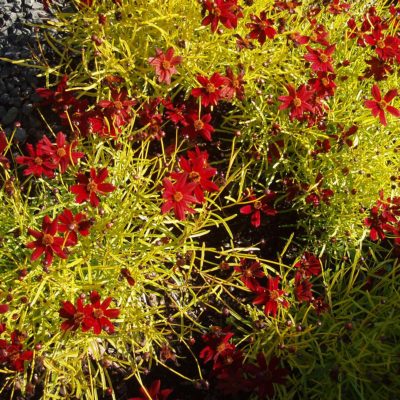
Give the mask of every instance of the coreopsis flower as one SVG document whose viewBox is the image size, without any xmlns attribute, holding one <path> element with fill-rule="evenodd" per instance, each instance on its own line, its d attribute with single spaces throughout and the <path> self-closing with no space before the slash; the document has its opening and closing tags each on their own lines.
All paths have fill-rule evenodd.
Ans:
<svg viewBox="0 0 400 400">
<path fill-rule="evenodd" d="M 195 97 L 201 97 L 201 104 L 205 107 L 212 105 L 217 105 L 218 101 L 223 98 L 223 94 L 222 90 L 223 86 L 227 84 L 227 78 L 221 75 L 217 71 L 209 78 L 198 74 L 196 78 L 203 87 L 192 89 L 191 94 Z"/>
<path fill-rule="evenodd" d="M 274 384 L 285 384 L 288 373 L 288 369 L 279 367 L 280 361 L 277 357 L 273 356 L 268 364 L 263 353 L 257 353 L 257 364 L 247 364 L 245 367 L 246 372 L 250 374 L 249 385 L 253 388 L 257 388 L 258 395 L 258 399 L 272 399 L 275 393 Z"/>
<path fill-rule="evenodd" d="M 205 0 L 202 5 L 203 5 L 203 11 L 208 13 L 201 22 L 203 26 L 211 25 L 211 31 L 216 32 L 219 23 L 220 23 L 229 29 L 235 29 L 237 26 L 237 22 L 238 18 L 243 18 L 242 8 L 237 4 L 237 0 Z"/>
<path fill-rule="evenodd" d="M 112 100 L 103 100 L 98 102 L 97 106 L 103 109 L 104 116 L 117 128 L 119 128 L 128 124 L 131 118 L 130 112 L 132 107 L 136 104 L 136 101 L 128 98 L 128 93 L 124 88 L 118 91 L 114 90 L 111 93 Z"/>
<path fill-rule="evenodd" d="M 322 201 L 329 205 L 330 203 L 330 198 L 334 195 L 334 191 L 330 189 L 323 189 L 317 188 L 317 191 L 315 191 L 311 193 L 307 196 L 305 200 L 307 204 L 311 204 L 315 207 L 317 207 L 321 204 L 321 200 Z"/>
<path fill-rule="evenodd" d="M 364 61 L 369 65 L 364 72 L 363 78 L 367 79 L 373 76 L 375 81 L 379 81 L 387 79 L 387 75 L 389 75 L 394 71 L 391 65 L 378 57 L 372 57 L 371 59 Z"/>
<path fill-rule="evenodd" d="M 323 297 L 319 297 L 312 300 L 312 304 L 317 314 L 318 315 L 319 315 L 329 310 L 329 306 L 325 301 Z"/>
<path fill-rule="evenodd" d="M 213 326 L 210 333 L 204 334 L 202 337 L 203 342 L 207 345 L 200 351 L 199 356 L 203 361 L 204 365 L 205 364 L 212 360 L 214 364 L 213 369 L 215 369 L 215 365 L 219 357 L 223 356 L 224 354 L 233 350 L 237 347 L 234 344 L 229 342 L 234 335 L 234 333 L 229 331 L 230 327 L 221 328 L 217 326 Z"/>
<path fill-rule="evenodd" d="M 164 104 L 166 118 L 174 124 L 176 125 L 180 124 L 183 126 L 187 126 L 188 124 L 186 121 L 185 116 L 185 112 L 187 108 L 185 103 L 175 105 L 171 100 L 171 99 L 168 98 L 162 101 L 163 106 Z"/>
<path fill-rule="evenodd" d="M 149 398 L 153 400 L 167 400 L 169 396 L 173 391 L 172 389 L 161 389 L 161 381 L 159 380 L 154 380 L 148 389 L 147 387 L 145 391 L 143 388 L 139 388 L 141 395 L 140 397 L 129 398 L 128 400 L 148 400 Z"/>
<path fill-rule="evenodd" d="M 250 15 L 251 23 L 247 23 L 246 26 L 251 29 L 249 36 L 252 39 L 257 39 L 260 44 L 262 45 L 266 42 L 266 38 L 273 39 L 277 32 L 273 27 L 273 21 L 266 16 L 266 11 L 261 12 L 259 17 L 253 14 Z"/>
<path fill-rule="evenodd" d="M 265 273 L 260 263 L 256 261 L 247 259 L 242 259 L 239 265 L 234 267 L 234 271 L 241 273 L 241 280 L 250 290 L 255 291 L 259 285 L 259 279 L 265 278 Z"/>
<path fill-rule="evenodd" d="M 296 0 L 285 0 L 283 1 L 275 0 L 274 7 L 278 8 L 280 10 L 287 10 L 290 14 L 294 14 L 297 7 L 301 5 L 301 2 L 299 2 Z"/>
<path fill-rule="evenodd" d="M 244 80 L 243 82 L 244 71 L 241 71 L 236 77 L 231 69 L 228 65 L 226 68 L 226 81 L 222 89 L 222 96 L 225 100 L 230 101 L 236 96 L 240 100 L 244 100 Z"/>
<path fill-rule="evenodd" d="M 313 91 L 315 91 L 316 95 L 321 98 L 333 96 L 337 86 L 334 81 L 337 75 L 333 74 L 324 72 L 317 72 L 317 77 L 309 79 L 308 83 Z"/>
<path fill-rule="evenodd" d="M 183 126 L 182 130 L 182 134 L 192 139 L 196 139 L 199 135 L 208 141 L 211 141 L 211 135 L 214 131 L 213 125 L 209 124 L 212 118 L 211 114 L 207 113 L 199 117 L 198 112 L 191 112 L 185 116 L 186 126 Z"/>
<path fill-rule="evenodd" d="M 253 304 L 258 305 L 264 305 L 264 312 L 266 316 L 272 315 L 275 318 L 279 307 L 280 306 L 287 309 L 289 305 L 288 301 L 284 297 L 285 292 L 279 288 L 280 277 L 276 276 L 275 278 L 269 277 L 267 287 L 265 287 L 259 284 L 255 289 L 255 291 L 251 288 L 248 288 L 256 293 L 256 296 L 253 301 Z"/>
<path fill-rule="evenodd" d="M 55 253 L 60 258 L 66 259 L 67 255 L 63 249 L 64 246 L 69 245 L 69 242 L 63 238 L 56 235 L 58 231 L 58 221 L 56 217 L 52 222 L 50 217 L 46 215 L 43 219 L 42 224 L 42 231 L 38 231 L 30 228 L 28 228 L 28 233 L 33 236 L 36 240 L 26 244 L 26 247 L 34 250 L 31 256 L 31 261 L 34 261 L 43 254 L 45 255 L 44 262 L 47 265 L 51 265 Z"/>
<path fill-rule="evenodd" d="M 188 159 L 181 157 L 179 161 L 179 165 L 182 169 L 182 172 L 172 173 L 171 178 L 178 179 L 180 174 L 185 174 L 188 181 L 196 184 L 194 188 L 193 193 L 197 200 L 201 203 L 205 201 L 204 192 L 215 192 L 219 190 L 218 186 L 209 179 L 217 173 L 216 169 L 209 166 L 207 161 L 208 159 L 208 155 L 207 151 L 201 152 L 196 145 L 195 152 L 188 150 Z"/>
<path fill-rule="evenodd" d="M 108 170 L 105 168 L 98 169 L 97 171 L 92 167 L 89 174 L 78 173 L 77 178 L 78 183 L 70 187 L 70 191 L 76 195 L 75 200 L 78 204 L 82 203 L 88 200 L 93 207 L 97 207 L 100 202 L 98 195 L 104 195 L 107 193 L 113 192 L 116 188 L 115 186 L 109 183 L 104 182 L 108 176 Z"/>
<path fill-rule="evenodd" d="M 400 117 L 400 110 L 394 107 L 389 104 L 398 94 L 397 89 L 389 90 L 386 94 L 382 99 L 381 93 L 379 88 L 375 83 L 372 87 L 371 92 L 374 100 L 366 100 L 364 103 L 365 107 L 371 109 L 371 112 L 374 117 L 378 116 L 380 121 L 382 125 L 386 126 L 387 122 L 385 112 L 386 111 L 396 117 Z"/>
<path fill-rule="evenodd" d="M 303 276 L 309 277 L 312 276 L 317 276 L 321 274 L 322 270 L 321 261 L 313 254 L 309 252 L 304 252 L 299 261 L 294 264 L 294 267 L 297 268 L 296 277 L 300 278 Z"/>
<path fill-rule="evenodd" d="M 91 313 L 92 320 L 92 324 L 93 330 L 95 334 L 100 334 L 102 330 L 104 330 L 109 333 L 114 333 L 115 328 L 109 318 L 118 318 L 120 311 L 119 309 L 110 309 L 108 308 L 111 303 L 112 299 L 111 297 L 107 297 L 102 303 L 100 300 L 100 296 L 97 291 L 92 291 L 90 295 L 90 300 L 92 308 L 92 315 Z"/>
<path fill-rule="evenodd" d="M 52 156 L 52 152 L 45 149 L 39 147 L 35 147 L 31 144 L 27 144 L 26 148 L 29 155 L 27 156 L 17 156 L 15 161 L 19 164 L 25 165 L 26 167 L 23 172 L 24 175 L 29 175 L 31 174 L 36 177 L 41 177 L 39 176 L 44 175 L 50 178 L 54 178 L 54 171 L 57 167 L 57 165 L 54 161 Z"/>
<path fill-rule="evenodd" d="M 316 72 L 329 72 L 333 73 L 334 71 L 332 64 L 332 55 L 335 50 L 336 45 L 335 44 L 328 46 L 325 50 L 319 49 L 314 49 L 309 46 L 305 46 L 308 52 L 303 58 L 311 63 L 311 68 Z"/>
<path fill-rule="evenodd" d="M 37 88 L 36 93 L 44 100 L 43 105 L 49 105 L 54 113 L 63 112 L 67 109 L 71 108 L 77 101 L 75 97 L 72 92 L 67 90 L 68 86 L 68 76 L 64 75 L 61 80 L 56 87 L 54 91 L 50 89 L 44 88 Z"/>
<path fill-rule="evenodd" d="M 160 140 L 166 133 L 162 130 L 163 120 L 163 116 L 159 111 L 159 107 L 162 102 L 161 98 L 157 97 L 149 100 L 149 101 L 142 104 L 141 108 L 137 111 L 138 117 L 138 124 L 140 128 L 147 128 L 143 131 L 146 137 L 149 136 L 156 139 Z"/>
<path fill-rule="evenodd" d="M 65 319 L 61 325 L 61 329 L 64 331 L 70 330 L 74 331 L 81 327 L 83 332 L 89 331 L 93 325 L 93 321 L 92 314 L 93 308 L 91 304 L 84 305 L 84 301 L 82 297 L 78 297 L 76 301 L 76 307 L 69 301 L 63 301 L 62 306 L 59 310 L 60 317 Z"/>
<path fill-rule="evenodd" d="M 57 218 L 59 223 L 58 227 L 58 231 L 65 234 L 69 244 L 72 246 L 77 244 L 78 240 L 78 233 L 83 236 L 89 236 L 89 230 L 92 224 L 91 222 L 84 213 L 77 213 L 75 216 L 69 209 L 65 208 L 61 214 Z"/>
<path fill-rule="evenodd" d="M 174 49 L 170 46 L 165 53 L 160 49 L 156 47 L 156 55 L 148 59 L 149 64 L 154 68 L 159 82 L 161 83 L 163 82 L 169 85 L 171 82 L 171 76 L 176 73 L 177 73 L 176 66 L 182 62 L 182 56 L 174 56 Z"/>
<path fill-rule="evenodd" d="M 9 168 L 10 164 L 8 159 L 5 155 L 6 152 L 5 151 L 8 145 L 8 142 L 4 131 L 0 131 L 0 164 L 2 164 L 5 168 Z"/>
<path fill-rule="evenodd" d="M 348 12 L 350 8 L 350 4 L 348 3 L 340 3 L 341 0 L 332 0 L 332 2 L 330 4 L 328 9 L 329 13 L 334 14 L 332 15 L 337 15 L 341 13 Z"/>
<path fill-rule="evenodd" d="M 370 228 L 370 238 L 372 241 L 382 240 L 386 238 L 385 231 L 391 231 L 391 223 L 396 223 L 397 221 L 396 217 L 391 212 L 387 212 L 384 207 L 382 212 L 379 202 L 378 205 L 371 208 L 370 212 L 370 216 L 364 219 L 364 225 Z"/>
<path fill-rule="evenodd" d="M 11 343 L 4 339 L 0 339 L 0 363 L 10 369 L 19 372 L 24 372 L 24 361 L 32 361 L 33 357 L 33 351 L 29 350 L 23 350 L 23 346 L 21 342 L 23 337 L 18 330 L 11 333 Z"/>
<path fill-rule="evenodd" d="M 249 36 L 247 35 L 244 37 L 243 37 L 238 34 L 236 34 L 233 36 L 237 38 L 236 44 L 238 51 L 245 49 L 249 49 L 251 50 L 255 48 L 255 46 L 252 42 Z"/>
<path fill-rule="evenodd" d="M 251 225 L 257 228 L 261 225 L 261 213 L 267 216 L 275 216 L 278 212 L 270 205 L 276 197 L 276 193 L 272 191 L 267 191 L 261 198 L 257 198 L 255 195 L 251 194 L 248 198 L 252 203 L 244 206 L 240 208 L 240 214 L 251 215 Z"/>
<path fill-rule="evenodd" d="M 312 283 L 307 278 L 305 279 L 297 278 L 296 276 L 295 281 L 295 287 L 294 291 L 296 298 L 300 303 L 304 301 L 305 302 L 310 303 L 313 299 L 312 290 Z"/>
<path fill-rule="evenodd" d="M 164 192 L 162 196 L 166 201 L 161 207 L 162 214 L 166 214 L 169 210 L 174 209 L 175 217 L 179 220 L 185 220 L 186 217 L 185 212 L 194 213 L 197 212 L 188 205 L 191 204 L 195 204 L 199 201 L 194 197 L 193 193 L 196 183 L 187 183 L 187 175 L 180 175 L 177 181 L 173 183 L 167 178 L 163 179 Z"/>
<path fill-rule="evenodd" d="M 301 85 L 297 91 L 293 85 L 289 84 L 286 87 L 290 95 L 286 96 L 279 96 L 278 100 L 284 103 L 279 106 L 279 110 L 290 108 L 289 116 L 291 120 L 296 119 L 300 120 L 304 118 L 304 114 L 306 111 L 313 112 L 314 108 L 312 104 L 308 102 L 311 100 L 314 95 L 314 92 L 308 90 L 306 85 Z"/>
<path fill-rule="evenodd" d="M 380 30 L 375 29 L 371 34 L 364 35 L 364 39 L 366 43 L 374 47 L 375 51 L 379 58 L 385 61 L 396 59 L 398 63 L 400 60 L 400 39 L 395 36 L 388 35 L 384 36 Z"/>
<path fill-rule="evenodd" d="M 41 149 L 42 153 L 50 155 L 56 165 L 60 168 L 60 172 L 64 173 L 69 165 L 73 165 L 77 164 L 78 160 L 84 156 L 84 153 L 75 151 L 72 150 L 77 146 L 76 140 L 69 144 L 66 140 L 66 136 L 62 132 L 58 132 L 56 137 L 56 141 L 57 142 L 53 143 L 44 135 L 42 139 L 38 143 L 36 148 Z"/>
</svg>

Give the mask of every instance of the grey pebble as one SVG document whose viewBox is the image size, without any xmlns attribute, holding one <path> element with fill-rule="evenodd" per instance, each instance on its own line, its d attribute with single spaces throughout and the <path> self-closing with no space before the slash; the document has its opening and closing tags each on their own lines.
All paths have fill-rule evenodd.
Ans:
<svg viewBox="0 0 400 400">
<path fill-rule="evenodd" d="M 11 107 L 2 119 L 2 124 L 7 125 L 8 125 L 12 124 L 15 120 L 17 116 L 19 111 L 17 107 Z"/>
</svg>

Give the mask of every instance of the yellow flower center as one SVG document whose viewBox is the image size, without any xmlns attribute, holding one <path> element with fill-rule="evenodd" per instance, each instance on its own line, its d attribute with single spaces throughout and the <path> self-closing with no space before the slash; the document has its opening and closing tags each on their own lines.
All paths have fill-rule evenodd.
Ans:
<svg viewBox="0 0 400 400">
<path fill-rule="evenodd" d="M 196 131 L 202 130 L 204 126 L 203 120 L 202 122 L 199 118 L 199 120 L 194 121 L 194 127 Z"/>
<path fill-rule="evenodd" d="M 93 312 L 93 314 L 96 319 L 101 318 L 104 316 L 104 313 L 102 309 L 100 308 L 96 309 Z"/>
<path fill-rule="evenodd" d="M 43 163 L 43 161 L 41 157 L 35 157 L 34 162 L 36 165 L 42 165 Z"/>
<path fill-rule="evenodd" d="M 171 63 L 167 60 L 164 60 L 162 63 L 163 70 L 164 69 L 169 69 L 171 67 Z"/>
<path fill-rule="evenodd" d="M 192 182 L 196 182 L 196 183 L 200 181 L 200 174 L 198 172 L 194 171 L 192 171 L 191 173 L 190 171 L 189 178 Z"/>
<path fill-rule="evenodd" d="M 50 234 L 44 234 L 42 240 L 42 244 L 46 246 L 52 245 L 54 241 L 54 237 Z"/>
<path fill-rule="evenodd" d="M 325 63 L 329 60 L 329 58 L 326 54 L 322 53 L 319 57 L 322 62 Z"/>
<path fill-rule="evenodd" d="M 293 100 L 293 103 L 295 107 L 300 107 L 302 103 L 301 99 L 297 97 L 296 96 Z"/>
<path fill-rule="evenodd" d="M 173 197 L 174 201 L 178 202 L 182 200 L 183 198 L 183 194 L 181 192 L 177 192 L 175 193 L 174 193 Z"/>
<path fill-rule="evenodd" d="M 65 156 L 66 154 L 66 152 L 64 148 L 58 148 L 56 153 L 59 158 L 60 156 L 60 158 Z"/>
<path fill-rule="evenodd" d="M 256 210 L 258 210 L 262 208 L 262 204 L 261 201 L 255 201 L 254 205 L 253 205 Z"/>
<path fill-rule="evenodd" d="M 97 184 L 91 180 L 87 185 L 87 189 L 89 192 L 93 192 L 97 191 Z"/>
<path fill-rule="evenodd" d="M 217 90 L 216 89 L 214 85 L 215 84 L 209 83 L 208 83 L 206 87 L 206 91 L 209 93 L 213 93 Z"/>
</svg>

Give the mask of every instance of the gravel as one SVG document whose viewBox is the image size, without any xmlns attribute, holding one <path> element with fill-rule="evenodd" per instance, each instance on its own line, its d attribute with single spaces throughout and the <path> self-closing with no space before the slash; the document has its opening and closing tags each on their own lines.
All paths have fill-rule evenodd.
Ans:
<svg viewBox="0 0 400 400">
<path fill-rule="evenodd" d="M 0 60 L 0 125 L 9 137 L 14 130 L 14 142 L 22 143 L 41 137 L 43 133 L 42 129 L 43 125 L 35 106 L 39 99 L 35 92 L 35 88 L 44 86 L 44 81 L 36 77 L 38 70 L 16 65 Z M 39 24 L 55 17 L 52 13 L 44 8 L 41 0 L 0 0 L 0 57 L 18 60 L 32 58 L 32 53 L 38 52 L 37 38 L 38 34 L 38 29 L 27 24 Z M 68 0 L 53 1 L 53 4 L 64 9 L 69 6 Z"/>
</svg>

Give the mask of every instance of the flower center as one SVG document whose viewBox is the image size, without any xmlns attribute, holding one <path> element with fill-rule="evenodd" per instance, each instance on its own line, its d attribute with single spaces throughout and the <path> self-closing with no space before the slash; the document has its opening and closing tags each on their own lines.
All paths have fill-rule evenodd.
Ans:
<svg viewBox="0 0 400 400">
<path fill-rule="evenodd" d="M 321 81 L 324 87 L 326 87 L 330 84 L 329 83 L 328 79 L 324 77 L 324 78 L 321 79 Z"/>
<path fill-rule="evenodd" d="M 216 89 L 214 85 L 215 84 L 209 83 L 208 83 L 206 87 L 206 91 L 209 93 L 213 93 L 217 90 Z"/>
<path fill-rule="evenodd" d="M 74 321 L 75 324 L 78 325 L 83 321 L 85 314 L 81 312 L 76 312 L 73 317 Z"/>
<path fill-rule="evenodd" d="M 50 234 L 44 234 L 42 240 L 42 244 L 46 246 L 52 245 L 54 241 L 54 237 Z"/>
<path fill-rule="evenodd" d="M 163 69 L 167 69 L 171 68 L 171 64 L 168 60 L 164 60 L 162 63 L 162 65 Z"/>
<path fill-rule="evenodd" d="M 279 292 L 277 290 L 273 290 L 269 292 L 269 294 L 270 300 L 274 301 L 278 299 L 280 296 L 279 297 Z"/>
<path fill-rule="evenodd" d="M 59 158 L 63 157 L 67 154 L 64 148 L 58 148 L 56 153 L 58 157 L 61 157 Z"/>
<path fill-rule="evenodd" d="M 202 130 L 204 126 L 203 120 L 202 122 L 199 118 L 199 120 L 194 121 L 194 127 L 196 131 Z"/>
<path fill-rule="evenodd" d="M 218 346 L 216 350 L 217 350 L 217 353 L 221 353 L 226 350 L 227 346 L 227 344 L 223 342 L 224 343 L 222 343 Z"/>
<path fill-rule="evenodd" d="M 381 39 L 377 41 L 377 46 L 382 49 L 383 47 L 384 49 L 385 45 L 384 40 Z"/>
<path fill-rule="evenodd" d="M 93 314 L 96 319 L 101 318 L 104 316 L 104 313 L 102 309 L 100 308 L 96 309 L 93 312 Z"/>
<path fill-rule="evenodd" d="M 380 108 L 380 109 L 385 110 L 387 105 L 386 101 L 382 99 L 381 101 L 377 103 Z"/>
<path fill-rule="evenodd" d="M 87 189 L 89 192 L 93 192 L 97 191 L 97 184 L 91 180 L 87 185 Z"/>
<path fill-rule="evenodd" d="M 115 101 L 114 103 L 114 107 L 118 110 L 122 110 L 123 109 L 123 105 L 121 101 Z"/>
<path fill-rule="evenodd" d="M 296 96 L 293 100 L 293 103 L 295 107 L 300 107 L 302 103 L 301 99 L 297 97 Z"/>
<path fill-rule="evenodd" d="M 262 208 L 262 204 L 261 201 L 255 201 L 254 205 L 252 206 L 257 210 L 258 210 Z"/>
<path fill-rule="evenodd" d="M 35 157 L 34 162 L 35 164 L 40 166 L 41 165 L 43 164 L 43 161 L 41 157 Z"/>
<path fill-rule="evenodd" d="M 192 171 L 191 173 L 190 171 L 189 178 L 192 182 L 196 182 L 196 183 L 200 181 L 200 174 L 198 172 L 194 171 Z"/>
<path fill-rule="evenodd" d="M 175 202 L 180 202 L 183 198 L 183 194 L 180 192 L 176 192 L 175 194 L 174 192 L 173 198 Z"/>
<path fill-rule="evenodd" d="M 322 53 L 319 57 L 322 62 L 325 63 L 329 60 L 328 56 L 326 54 Z"/>
</svg>

